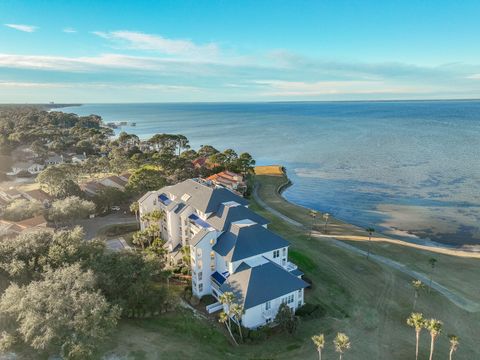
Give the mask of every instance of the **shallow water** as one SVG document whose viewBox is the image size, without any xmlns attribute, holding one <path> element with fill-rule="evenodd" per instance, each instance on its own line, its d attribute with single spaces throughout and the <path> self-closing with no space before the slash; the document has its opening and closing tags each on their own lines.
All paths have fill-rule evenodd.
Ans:
<svg viewBox="0 0 480 360">
<path fill-rule="evenodd" d="M 451 245 L 480 244 L 480 101 L 417 102 L 252 103 L 192 104 L 95 104 L 61 109 L 83 115 L 94 113 L 102 116 L 106 122 L 115 121 L 137 122 L 137 127 L 124 126 L 122 130 L 135 133 L 145 139 L 158 132 L 181 133 L 187 136 L 194 147 L 209 143 L 220 149 L 231 147 L 239 151 L 248 151 L 256 158 L 258 164 L 283 164 L 294 184 L 283 194 L 287 199 L 301 205 L 326 211 L 340 218 L 361 226 L 373 226 L 393 235 L 415 240 L 415 236 Z"/>
</svg>

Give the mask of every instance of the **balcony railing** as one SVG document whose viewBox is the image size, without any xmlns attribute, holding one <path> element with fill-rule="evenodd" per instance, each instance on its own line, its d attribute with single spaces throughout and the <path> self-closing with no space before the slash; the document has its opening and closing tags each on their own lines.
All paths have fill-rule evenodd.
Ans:
<svg viewBox="0 0 480 360">
<path fill-rule="evenodd" d="M 298 267 L 296 264 L 295 264 L 291 262 L 287 262 L 284 266 L 284 269 L 289 272 L 293 271 L 299 268 Z"/>
</svg>

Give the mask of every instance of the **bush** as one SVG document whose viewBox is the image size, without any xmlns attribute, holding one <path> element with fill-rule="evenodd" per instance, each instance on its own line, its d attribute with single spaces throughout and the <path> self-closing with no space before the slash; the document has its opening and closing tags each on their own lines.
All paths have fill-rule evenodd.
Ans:
<svg viewBox="0 0 480 360">
<path fill-rule="evenodd" d="M 211 305 L 212 304 L 216 302 L 217 302 L 216 298 L 211 295 L 204 295 L 200 300 L 201 304 L 205 306 Z"/>
<path fill-rule="evenodd" d="M 302 318 L 307 319 L 314 319 L 319 318 L 325 316 L 326 312 L 325 308 L 319 304 L 313 304 L 307 303 L 304 305 L 296 311 L 296 315 Z"/>
<path fill-rule="evenodd" d="M 128 233 L 133 232 L 138 230 L 138 224 L 136 223 L 128 223 L 126 224 L 121 224 L 111 225 L 106 227 L 99 230 L 98 234 L 101 235 L 108 237 L 116 236 L 121 235 Z"/>
</svg>

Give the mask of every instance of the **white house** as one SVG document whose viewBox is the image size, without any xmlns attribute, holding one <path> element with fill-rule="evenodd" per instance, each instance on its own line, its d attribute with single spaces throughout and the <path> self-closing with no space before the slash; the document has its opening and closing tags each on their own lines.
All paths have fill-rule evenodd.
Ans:
<svg viewBox="0 0 480 360">
<path fill-rule="evenodd" d="M 39 173 L 44 169 L 44 165 L 39 164 L 32 161 L 28 161 L 30 162 L 20 162 L 16 163 L 11 167 L 11 171 L 6 174 L 12 176 L 13 176 L 17 175 L 21 173 L 28 173 L 32 175 L 35 175 Z"/>
<path fill-rule="evenodd" d="M 55 154 L 50 156 L 45 160 L 45 165 L 56 165 L 63 164 L 64 162 L 64 157 L 63 155 L 59 155 Z"/>
<path fill-rule="evenodd" d="M 82 163 L 86 161 L 87 159 L 86 153 L 85 152 L 82 154 L 76 154 L 71 157 L 72 164 L 73 163 Z"/>
<path fill-rule="evenodd" d="M 298 270 L 297 266 L 288 261 L 288 242 L 268 229 L 268 221 L 248 208 L 248 201 L 223 187 L 209 187 L 199 180 L 191 179 L 174 185 L 146 193 L 139 201 L 140 216 L 156 209 L 163 211 L 165 215 L 160 222 L 162 237 L 166 242 L 170 264 L 179 261 L 182 247 L 187 246 L 190 250 L 190 263 L 192 275 L 192 293 L 198 297 L 211 294 L 218 300 L 223 292 L 232 292 L 244 309 L 242 324 L 249 328 L 255 328 L 274 320 L 280 305 L 284 303 L 291 307 L 294 311 L 304 304 L 304 288 L 309 285 L 301 278 L 303 274 Z M 217 303 L 206 308 L 219 310 L 223 307 Z M 143 230 L 148 223 L 141 223 Z"/>
</svg>

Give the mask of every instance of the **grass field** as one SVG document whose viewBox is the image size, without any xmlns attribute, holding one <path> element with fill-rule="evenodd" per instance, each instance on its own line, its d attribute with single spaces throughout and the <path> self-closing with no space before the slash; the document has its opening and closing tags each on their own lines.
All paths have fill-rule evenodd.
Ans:
<svg viewBox="0 0 480 360">
<path fill-rule="evenodd" d="M 412 279 L 404 274 L 333 245 L 332 240 L 325 238 L 310 238 L 304 229 L 290 225 L 270 214 L 253 201 L 251 208 L 272 221 L 269 228 L 291 241 L 290 258 L 300 265 L 307 278 L 313 281 L 313 287 L 306 291 L 306 302 L 322 307 L 324 316 L 302 320 L 295 335 L 276 335 L 258 344 L 249 344 L 233 347 L 218 326 L 207 321 L 198 319 L 187 311 L 176 314 L 171 314 L 148 320 L 124 321 L 115 335 L 105 347 L 106 352 L 118 354 L 123 358 L 138 359 L 196 359 L 200 356 L 210 359 L 312 359 L 319 358 L 309 338 L 315 333 L 324 333 L 327 341 L 324 358 L 336 358 L 332 343 L 335 333 L 339 331 L 347 332 L 353 345 L 343 359 L 412 359 L 414 355 L 414 331 L 405 325 L 405 320 L 412 310 L 413 292 L 410 283 Z M 447 334 L 454 333 L 460 337 L 460 346 L 454 359 L 474 360 L 480 358 L 479 342 L 480 326 L 480 314 L 467 312 L 456 306 L 438 293 L 424 291 L 418 302 L 417 309 L 429 317 L 436 317 L 444 322 L 444 331 L 437 341 L 435 359 L 447 359 L 448 343 Z M 478 280 L 480 276 L 480 262 L 475 259 L 456 258 L 452 256 L 434 254 L 438 261 L 435 277 L 436 281 L 478 302 Z M 259 176 L 260 187 L 259 194 L 268 205 L 300 222 L 309 224 L 308 210 L 288 203 L 276 193 L 276 189 L 285 183 L 287 179 L 277 176 Z M 374 253 L 392 257 L 397 261 L 403 261 L 419 271 L 426 271 L 431 253 L 391 244 L 373 243 L 372 248 Z M 424 331 L 421 340 L 420 359 L 428 357 L 429 337 Z M 351 242 L 355 246 L 364 247 L 365 243 Z M 343 224 L 333 219 L 333 226 Z"/>
<path fill-rule="evenodd" d="M 283 167 L 279 165 L 270 165 L 266 166 L 256 166 L 254 169 L 256 175 L 280 176 L 284 175 Z"/>
</svg>

